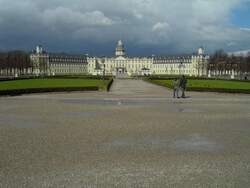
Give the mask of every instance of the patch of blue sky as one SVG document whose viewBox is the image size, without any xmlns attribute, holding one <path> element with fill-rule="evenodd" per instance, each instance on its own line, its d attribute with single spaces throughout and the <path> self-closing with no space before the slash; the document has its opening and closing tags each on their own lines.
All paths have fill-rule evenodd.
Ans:
<svg viewBox="0 0 250 188">
<path fill-rule="evenodd" d="M 231 15 L 231 23 L 235 26 L 241 28 L 250 28 L 250 1 L 244 3 L 239 7 L 238 7 L 235 9 L 233 11 Z"/>
</svg>

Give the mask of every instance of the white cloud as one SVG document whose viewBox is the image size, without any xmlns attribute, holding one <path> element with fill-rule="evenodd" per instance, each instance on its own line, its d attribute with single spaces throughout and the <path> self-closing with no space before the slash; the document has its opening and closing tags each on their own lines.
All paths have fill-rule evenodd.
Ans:
<svg viewBox="0 0 250 188">
<path fill-rule="evenodd" d="M 134 11 L 133 14 L 137 19 L 142 19 L 143 17 L 143 15 L 138 12 Z"/>
<path fill-rule="evenodd" d="M 242 31 L 250 32 L 250 28 L 240 28 L 241 32 Z"/>
<path fill-rule="evenodd" d="M 160 22 L 156 23 L 154 26 L 153 24 L 152 30 L 155 31 L 160 31 L 165 30 L 169 28 L 169 24 L 166 22 Z"/>
</svg>

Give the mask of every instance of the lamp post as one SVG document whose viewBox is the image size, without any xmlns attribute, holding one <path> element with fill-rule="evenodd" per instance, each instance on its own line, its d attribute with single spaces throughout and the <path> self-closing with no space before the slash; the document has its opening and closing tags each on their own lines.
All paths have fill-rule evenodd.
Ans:
<svg viewBox="0 0 250 188">
<path fill-rule="evenodd" d="M 179 68 L 179 74 L 183 75 L 184 73 L 182 71 L 182 67 L 184 70 L 185 66 L 182 61 L 181 63 L 180 61 Z"/>
<path fill-rule="evenodd" d="M 105 60 L 106 59 L 102 58 L 103 72 L 103 81 L 105 78 Z"/>
<path fill-rule="evenodd" d="M 202 76 L 203 75 L 203 71 L 204 67 L 203 68 L 204 64 L 203 66 L 203 60 L 202 56 L 199 56 L 198 59 L 197 70 L 198 68 L 198 77 Z"/>
</svg>

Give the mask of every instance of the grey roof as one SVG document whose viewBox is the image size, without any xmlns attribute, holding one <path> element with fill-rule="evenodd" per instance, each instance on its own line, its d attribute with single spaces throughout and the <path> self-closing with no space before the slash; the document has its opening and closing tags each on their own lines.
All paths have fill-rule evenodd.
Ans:
<svg viewBox="0 0 250 188">
<path fill-rule="evenodd" d="M 49 53 L 49 57 L 54 58 L 76 58 L 81 59 L 85 59 L 88 57 L 85 55 L 79 55 L 75 54 L 77 55 L 73 54 L 61 53 Z"/>
<path fill-rule="evenodd" d="M 184 59 L 191 59 L 192 57 L 192 55 L 174 55 L 170 56 L 154 56 L 154 60 L 169 60 Z"/>
</svg>

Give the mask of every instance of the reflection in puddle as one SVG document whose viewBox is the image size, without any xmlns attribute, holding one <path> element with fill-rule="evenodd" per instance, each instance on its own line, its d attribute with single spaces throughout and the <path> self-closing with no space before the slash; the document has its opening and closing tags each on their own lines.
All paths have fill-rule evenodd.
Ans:
<svg viewBox="0 0 250 188">
<path fill-rule="evenodd" d="M 0 121 L 0 126 L 12 127 L 17 128 L 35 128 L 44 126 L 45 124 L 42 122 L 32 119 L 32 117 L 20 118 L 12 116 L 4 115 L 6 116 L 0 116 L 1 122 Z"/>
<path fill-rule="evenodd" d="M 222 147 L 222 146 L 213 141 L 212 141 L 205 137 L 203 137 L 197 134 L 198 135 L 193 135 L 191 136 L 187 139 L 177 140 L 173 142 L 171 139 L 160 139 L 156 138 L 140 139 L 121 139 L 113 140 L 112 142 L 106 143 L 100 145 L 100 149 L 105 150 L 109 150 L 107 151 L 114 150 L 126 149 L 131 150 L 170 150 L 183 151 L 204 152 L 210 152 L 217 151 L 223 148 Z"/>
<path fill-rule="evenodd" d="M 62 101 L 65 103 L 74 104 L 80 104 L 95 105 L 117 105 L 117 101 L 113 100 L 109 100 L 95 99 L 67 99 Z"/>
<path fill-rule="evenodd" d="M 88 112 L 86 111 L 81 111 L 77 112 L 69 112 L 65 113 L 66 116 L 77 117 L 90 117 L 105 116 L 109 116 L 110 114 L 109 112 L 97 111 L 91 111 L 93 112 L 89 111 Z"/>
<path fill-rule="evenodd" d="M 123 139 L 113 140 L 112 142 L 108 143 L 101 144 L 101 148 L 105 150 L 122 149 L 136 149 L 143 150 L 158 149 L 167 148 L 168 142 L 165 140 L 157 139 L 153 139 L 149 138 L 147 139 Z"/>
<path fill-rule="evenodd" d="M 68 99 L 66 100 L 62 100 L 63 103 L 72 104 L 77 104 L 94 105 L 103 105 L 120 106 L 128 105 L 130 106 L 134 106 L 155 105 L 153 104 L 158 105 L 163 103 L 161 101 L 157 101 L 141 100 L 120 100 L 98 99 Z"/>
<path fill-rule="evenodd" d="M 68 112 L 70 113 L 65 113 L 65 115 L 70 116 L 76 116 L 89 117 L 93 117 L 98 115 L 98 113 L 96 112 Z"/>
<path fill-rule="evenodd" d="M 178 112 L 185 113 L 204 113 L 205 111 L 201 109 L 189 108 L 179 108 L 176 106 L 172 106 L 171 108 L 171 102 L 170 105 L 167 101 L 157 100 L 133 100 L 121 99 L 117 100 L 109 99 L 67 99 L 65 100 L 61 100 L 61 102 L 68 104 L 88 105 L 108 106 L 115 107 L 144 107 L 148 106 L 167 107 L 167 109 L 164 109 L 168 112 L 175 112 L 180 113 Z M 97 114 L 88 113 L 83 112 L 82 116 L 94 116 Z M 74 115 L 78 115 L 80 116 L 82 114 L 71 114 Z"/>
<path fill-rule="evenodd" d="M 178 112 L 191 113 L 201 113 L 206 111 L 196 109 L 188 108 L 186 109 L 178 109 Z"/>
<path fill-rule="evenodd" d="M 190 136 L 189 138 L 175 141 L 171 146 L 171 147 L 180 151 L 208 151 L 206 152 L 213 151 L 221 150 L 222 146 L 213 141 L 212 141 L 205 137 L 203 137 L 197 134 Z"/>
</svg>

